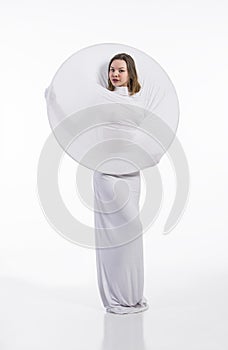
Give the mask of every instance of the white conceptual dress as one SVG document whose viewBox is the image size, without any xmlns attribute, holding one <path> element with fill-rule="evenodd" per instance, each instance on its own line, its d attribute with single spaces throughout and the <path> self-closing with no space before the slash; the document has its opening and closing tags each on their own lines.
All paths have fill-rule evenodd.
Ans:
<svg viewBox="0 0 228 350">
<path fill-rule="evenodd" d="M 103 210 L 94 212 L 95 238 L 97 243 L 96 248 L 96 260 L 98 285 L 101 298 L 104 306 L 107 312 L 119 314 L 135 313 L 147 310 L 149 306 L 146 299 L 143 294 L 144 282 L 143 240 L 142 231 L 142 226 L 139 215 L 140 185 L 141 187 L 140 171 L 133 173 L 120 175 L 108 174 L 95 171 L 93 176 L 94 198 L 94 208 Z M 115 244 L 101 248 L 102 242 L 111 242 L 110 238 L 110 227 L 115 236 L 116 227 L 124 224 L 134 217 L 132 229 L 135 233 L 134 239 L 128 240 L 129 234 L 131 229 L 131 225 L 122 230 L 121 234 L 126 235 L 126 243 L 121 245 Z M 117 202 L 115 206 L 121 208 L 118 210 L 106 210 L 108 201 L 114 202 L 119 199 L 114 196 L 114 192 L 115 183 L 120 180 L 126 181 L 128 188 L 126 205 L 119 206 Z M 113 93 L 128 95 L 128 87 L 117 87 Z M 103 228 L 101 229 L 98 234 L 98 228 Z"/>
</svg>

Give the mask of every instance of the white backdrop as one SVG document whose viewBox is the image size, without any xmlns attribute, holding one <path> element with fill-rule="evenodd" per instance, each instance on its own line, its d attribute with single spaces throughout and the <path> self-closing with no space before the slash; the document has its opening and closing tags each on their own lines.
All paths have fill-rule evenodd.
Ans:
<svg viewBox="0 0 228 350">
<path fill-rule="evenodd" d="M 169 158 L 165 157 L 158 166 L 162 177 L 164 193 L 162 208 L 154 225 L 144 236 L 145 293 L 151 305 L 150 312 L 159 317 L 161 309 L 164 317 L 159 323 L 154 320 L 154 325 L 162 328 L 150 338 L 149 324 L 146 333 L 147 344 L 156 345 L 158 349 L 180 349 L 183 344 L 172 342 L 173 324 L 167 315 L 174 304 L 172 298 L 178 297 L 179 302 L 175 299 L 176 305 L 196 307 L 198 299 L 205 303 L 205 309 L 194 309 L 187 320 L 189 326 L 193 327 L 191 345 L 188 349 L 226 349 L 228 342 L 226 334 L 228 304 L 225 296 L 228 292 L 227 219 L 228 177 L 227 154 L 228 141 L 227 132 L 227 109 L 228 59 L 227 36 L 228 32 L 227 15 L 227 5 L 226 1 L 182 0 L 171 1 L 163 0 L 133 2 L 128 0 L 111 2 L 103 1 L 31 1 L 2 1 L 0 14 L 1 58 L 1 104 L 3 108 L 1 116 L 1 212 L 0 267 L 1 299 L 3 312 L 0 317 L 5 334 L 0 337 L 4 349 L 32 349 L 46 349 L 41 342 L 38 347 L 21 337 L 16 345 L 12 343 L 11 332 L 19 332 L 10 317 L 20 323 L 19 314 L 12 316 L 15 305 L 11 310 L 6 301 L 19 303 L 28 299 L 31 291 L 60 291 L 66 300 L 72 300 L 81 308 L 88 306 L 103 313 L 96 283 L 95 251 L 71 243 L 58 234 L 45 218 L 39 203 L 36 185 L 38 160 L 43 145 L 51 131 L 47 117 L 44 91 L 58 68 L 70 55 L 86 46 L 108 42 L 122 43 L 139 49 L 150 55 L 166 70 L 176 89 L 180 105 L 180 120 L 177 136 L 183 147 L 189 164 L 190 174 L 190 194 L 188 204 L 178 225 L 167 236 L 161 234 L 175 195 L 175 177 Z M 88 224 L 93 225 L 93 213 L 84 208 L 77 195 L 75 184 L 76 164 L 67 154 L 62 161 L 59 173 L 59 184 L 64 201 L 73 214 Z M 196 322 L 209 307 L 208 315 L 213 315 L 210 321 L 201 319 L 202 332 L 195 328 Z M 169 342 L 166 346 L 159 337 L 165 329 Z M 142 180 L 141 206 L 146 192 L 145 184 Z M 68 338 L 68 349 L 78 347 Z M 175 318 L 176 324 L 183 325 L 183 320 Z M 46 337 L 41 332 L 40 342 Z M 52 349 L 57 349 L 57 342 Z"/>
</svg>

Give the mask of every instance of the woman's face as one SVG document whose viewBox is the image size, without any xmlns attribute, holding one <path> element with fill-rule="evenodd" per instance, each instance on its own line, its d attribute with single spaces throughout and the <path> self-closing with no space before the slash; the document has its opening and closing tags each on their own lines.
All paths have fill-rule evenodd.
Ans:
<svg viewBox="0 0 228 350">
<path fill-rule="evenodd" d="M 112 61 L 109 72 L 109 77 L 113 86 L 118 87 L 123 86 L 127 86 L 128 80 L 129 79 L 127 67 L 126 63 L 124 60 L 116 59 L 117 60 Z"/>
</svg>

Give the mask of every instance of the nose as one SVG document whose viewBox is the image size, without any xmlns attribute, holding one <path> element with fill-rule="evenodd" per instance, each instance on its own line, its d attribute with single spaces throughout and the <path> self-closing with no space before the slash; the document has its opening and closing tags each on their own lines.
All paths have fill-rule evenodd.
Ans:
<svg viewBox="0 0 228 350">
<path fill-rule="evenodd" d="M 118 74 L 119 73 L 115 71 L 114 73 L 113 71 L 113 76 L 117 76 Z"/>
</svg>

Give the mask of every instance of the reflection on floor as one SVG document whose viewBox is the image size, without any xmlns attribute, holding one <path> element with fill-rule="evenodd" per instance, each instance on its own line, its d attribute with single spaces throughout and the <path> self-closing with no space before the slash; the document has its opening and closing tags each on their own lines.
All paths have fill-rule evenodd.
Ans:
<svg viewBox="0 0 228 350">
<path fill-rule="evenodd" d="M 88 350 L 92 349 L 101 350 L 127 349 L 132 350 L 166 349 L 171 350 L 213 350 L 217 349 L 224 350 L 228 348 L 227 328 L 228 324 L 228 304 L 226 300 L 228 289 L 228 282 L 226 276 L 218 275 L 212 276 L 208 274 L 203 280 L 198 279 L 197 284 L 184 285 L 165 289 L 155 285 L 151 293 L 147 290 L 145 294 L 150 304 L 149 309 L 142 313 L 121 315 L 107 313 L 101 304 L 98 292 L 95 286 L 69 287 L 62 288 L 57 286 L 52 288 L 33 284 L 28 281 L 12 277 L 0 276 L 0 346 L 1 350 L 58 350 L 62 349 L 73 350 Z"/>
</svg>

